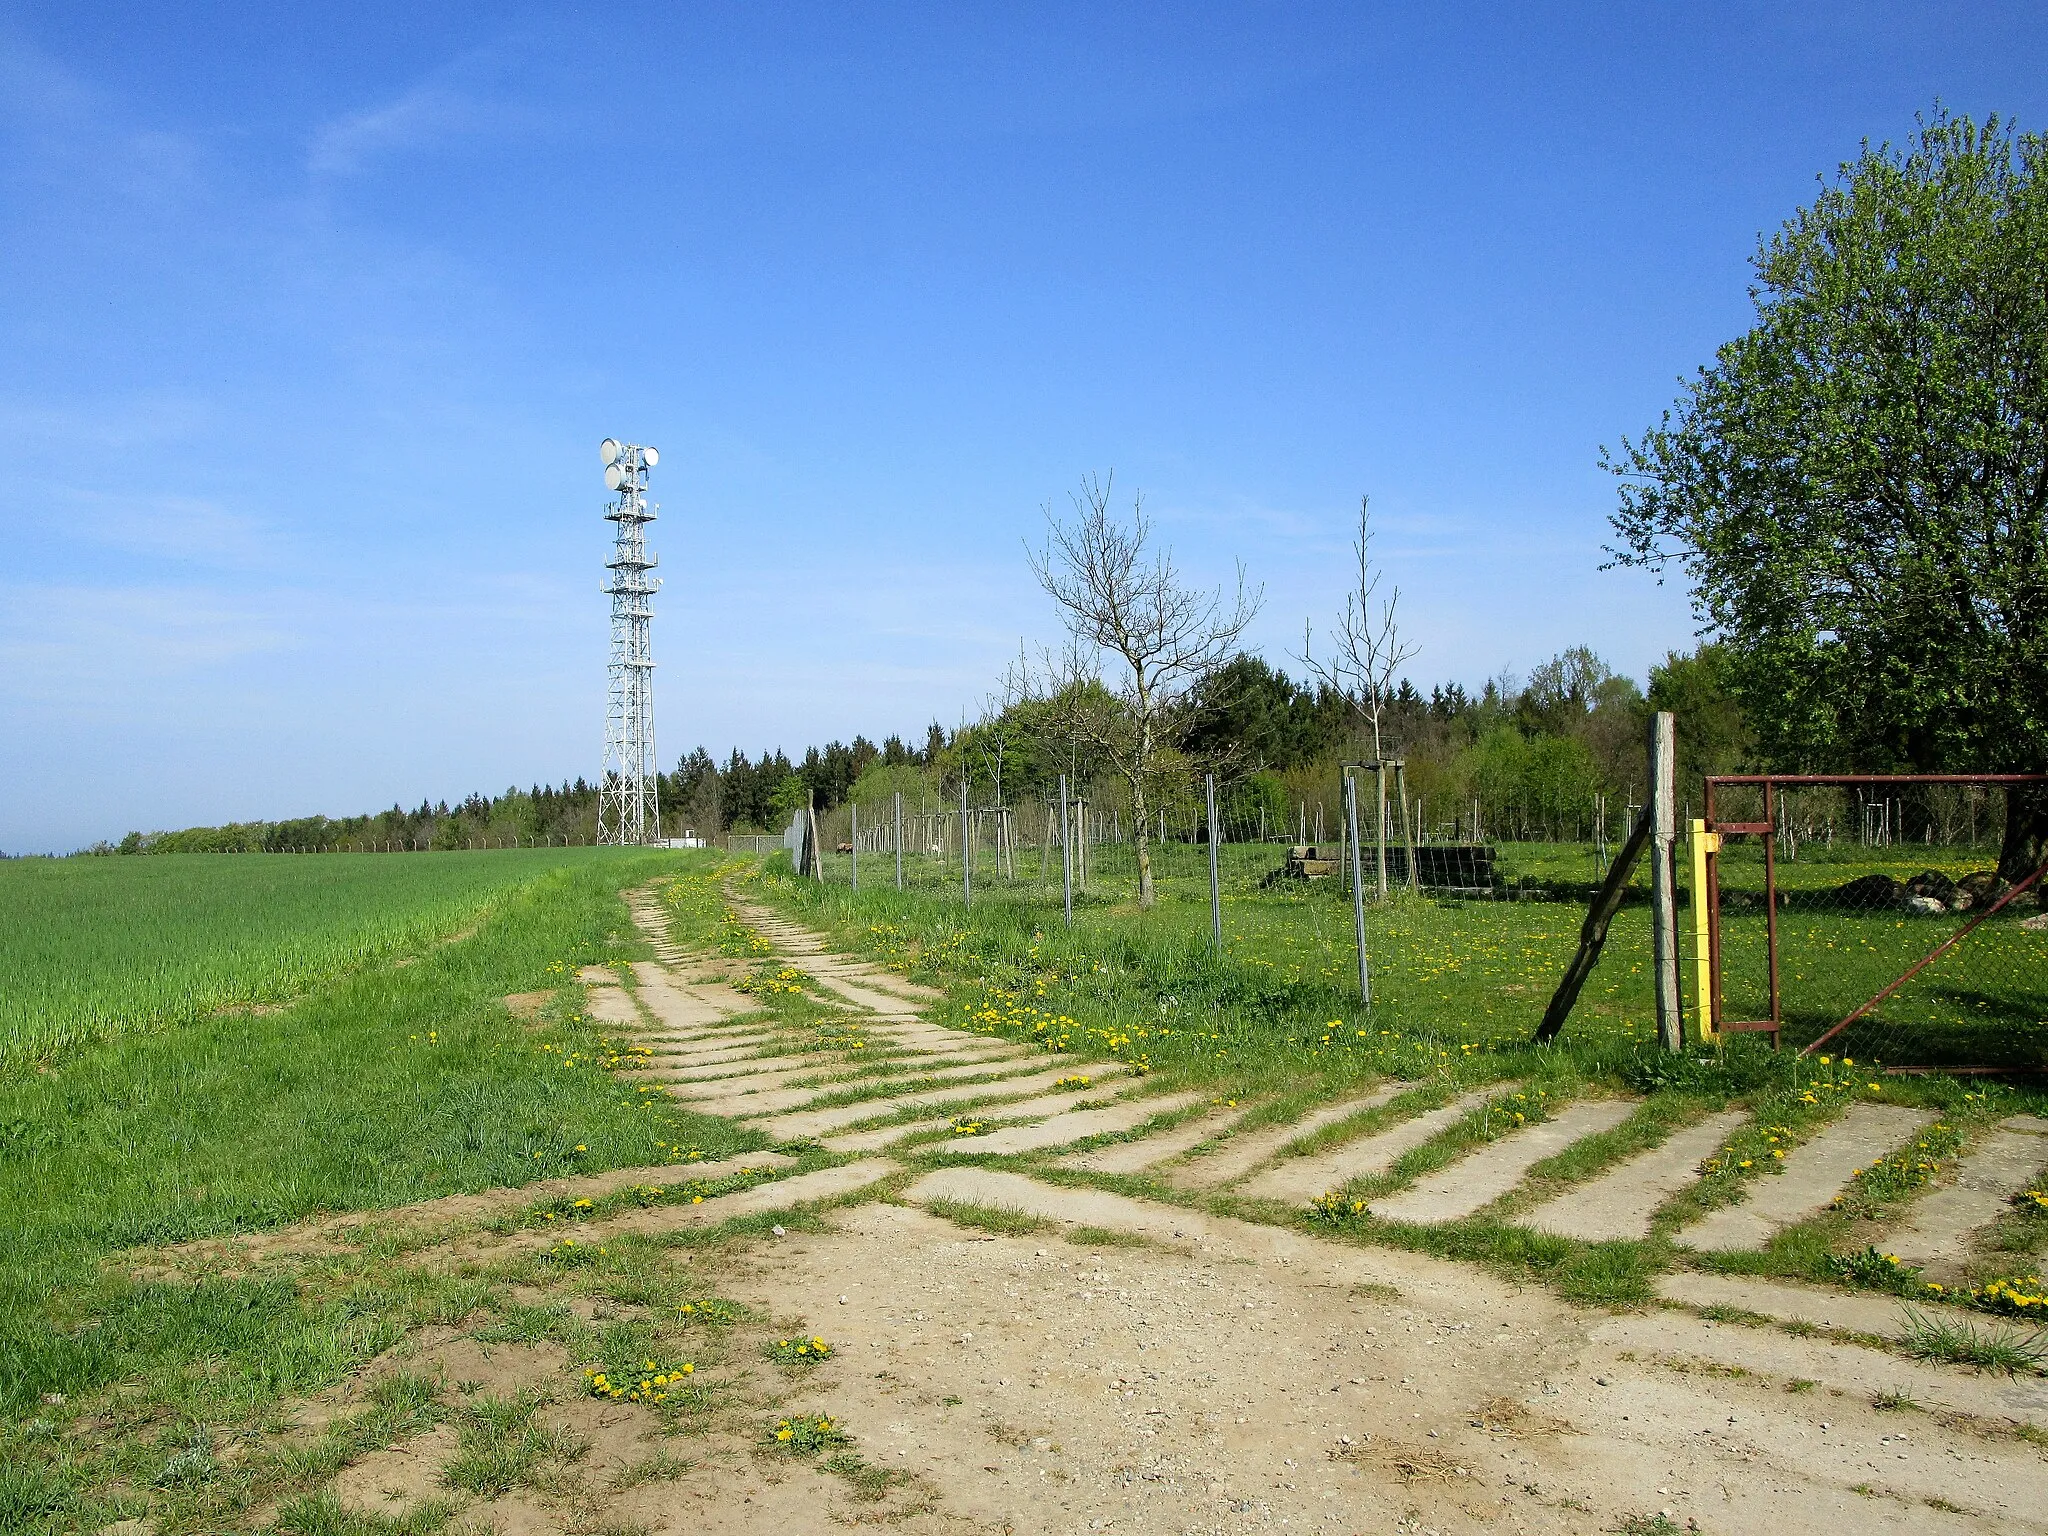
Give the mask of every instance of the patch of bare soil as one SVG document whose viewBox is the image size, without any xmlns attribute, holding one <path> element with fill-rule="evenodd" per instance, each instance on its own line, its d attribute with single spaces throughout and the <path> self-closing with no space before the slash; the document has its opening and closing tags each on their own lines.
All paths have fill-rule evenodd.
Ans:
<svg viewBox="0 0 2048 1536">
<path fill-rule="evenodd" d="M 341 1471 L 331 1490 L 345 1509 L 389 1519 L 402 1519 L 426 1500 L 442 1495 L 442 1471 L 456 1452 L 459 1438 L 453 1425 L 439 1425 L 424 1434 L 370 1454 Z"/>
<path fill-rule="evenodd" d="M 648 1407 L 590 1398 L 574 1357 L 558 1345 L 486 1344 L 475 1326 L 427 1330 L 377 1362 L 341 1396 L 354 1401 L 386 1370 L 424 1373 L 441 1384 L 454 1421 L 353 1462 L 331 1484 L 348 1508 L 397 1519 L 429 1497 L 458 1500 L 466 1523 L 558 1536 L 610 1527 L 660 1533 L 823 1532 L 877 1524 L 917 1533 L 1388 1531 L 1579 1533 L 1633 1528 L 1828 1536 L 1847 1519 L 1864 1531 L 2048 1531 L 2048 1486 L 2038 1445 L 1874 1397 L 1815 1340 L 1789 1341 L 1784 1379 L 1759 1365 L 1676 1368 L 1641 1345 L 1663 1314 L 1606 1318 L 1448 1263 L 1211 1219 L 1109 1244 L 1082 1225 L 997 1237 L 904 1205 L 873 1203 L 831 1213 L 826 1228 L 735 1241 L 716 1254 L 681 1258 L 755 1320 L 706 1352 L 704 1416 L 667 1427 Z M 492 1500 L 464 1499 L 445 1480 L 465 1402 L 527 1393 L 546 1399 L 535 1420 L 572 1452 L 544 1478 Z M 811 1456 L 786 1454 L 771 1438 L 777 1419 L 828 1419 L 847 1443 Z M 777 1332 L 828 1339 L 832 1358 L 801 1372 L 777 1370 L 761 1354 Z M 599 1290 L 572 1296 L 570 1310 L 600 1331 L 621 1313 Z M 1674 1318 L 1678 1333 L 1736 1335 L 1770 1358 L 1771 1334 Z M 513 1301 L 562 1297 L 524 1284 Z"/>
<path fill-rule="evenodd" d="M 838 1233 L 789 1239 L 752 1294 L 831 1333 L 842 1349 L 818 1393 L 856 1426 L 863 1455 L 929 1479 L 943 1508 L 1019 1531 L 1233 1532 L 1273 1529 L 1583 1532 L 1665 1517 L 1677 1529 L 1821 1533 L 1849 1518 L 1865 1529 L 2038 1530 L 2048 1526 L 2040 1450 L 1890 1407 L 1830 1382 L 1827 1361 L 1802 1350 L 1797 1378 L 1753 1370 L 1677 1375 L 1597 1337 L 1602 1318 L 1447 1263 L 1366 1251 L 1357 1255 L 1399 1283 L 1359 1285 L 1348 1254 L 1275 1249 L 1258 1259 L 1226 1242 L 1090 1248 L 1047 1236 L 987 1237 L 898 1206 L 868 1206 L 845 1214 Z"/>
<path fill-rule="evenodd" d="M 751 974 L 752 967 L 748 963 L 732 957 L 695 955 L 690 957 L 686 970 L 686 980 L 695 983 L 731 983 Z"/>
<path fill-rule="evenodd" d="M 522 1020 L 531 1021 L 537 1019 L 545 1006 L 554 995 L 549 990 L 506 995 L 502 1001 L 509 1011 Z"/>
<path fill-rule="evenodd" d="M 397 1353 L 383 1358 L 385 1365 L 431 1376 L 465 1397 L 478 1393 L 506 1398 L 528 1389 L 558 1387 L 570 1361 L 566 1351 L 557 1344 L 485 1343 L 469 1335 L 456 1335 L 416 1353 Z"/>
<path fill-rule="evenodd" d="M 428 951 L 450 947 L 471 937 L 479 930 L 480 922 L 474 922 L 468 926 L 433 941 L 427 947 Z M 417 963 L 422 954 L 412 954 L 399 957 L 392 962 L 393 968 L 405 968 Z"/>
</svg>

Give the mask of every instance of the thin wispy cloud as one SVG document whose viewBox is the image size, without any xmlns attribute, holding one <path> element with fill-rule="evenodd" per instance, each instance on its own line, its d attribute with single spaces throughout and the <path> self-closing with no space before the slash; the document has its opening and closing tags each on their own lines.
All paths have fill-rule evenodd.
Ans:
<svg viewBox="0 0 2048 1536">
<path fill-rule="evenodd" d="M 531 73 L 530 40 L 515 32 L 449 59 L 394 96 L 322 124 L 313 132 L 307 159 L 308 171 L 316 177 L 346 177 L 369 172 L 380 159 L 487 138 L 498 140 L 539 129 L 547 122 L 532 100 L 520 97 L 519 80 Z"/>
<path fill-rule="evenodd" d="M 384 155 L 474 133 L 482 127 L 488 115 L 479 103 L 464 93 L 440 82 L 426 82 L 414 87 L 388 103 L 346 117 L 322 127 L 314 136 L 308 161 L 310 172 L 326 175 L 351 175 L 362 171 L 369 161 Z"/>
<path fill-rule="evenodd" d="M 185 392 L 157 391 L 140 395 L 92 397 L 90 405 L 40 403 L 17 397 L 0 397 L 0 449 L 15 461 L 29 453 L 80 451 L 89 445 L 97 450 L 151 448 L 190 439 L 213 421 L 213 409 L 204 398 Z"/>
<path fill-rule="evenodd" d="M 212 499 L 190 495 L 114 496 L 74 489 L 65 498 L 91 536 L 112 547 L 184 562 L 237 566 L 256 564 L 274 551 L 270 531 L 262 519 L 233 510 Z"/>
<path fill-rule="evenodd" d="M 207 167 L 204 142 L 185 131 L 136 124 L 90 80 L 54 56 L 0 30 L 0 141 L 8 150 L 9 171 L 63 198 L 73 197 L 81 186 L 89 186 L 100 215 L 177 207 L 205 192 Z M 42 205 L 47 215 L 56 205 Z"/>
<path fill-rule="evenodd" d="M 48 703 L 90 699 L 107 709 L 130 709 L 142 693 L 162 683 L 258 654 L 284 650 L 295 643 L 292 627 L 284 617 L 282 598 L 266 604 L 245 594 L 190 587 L 151 586 L 122 589 L 11 585 L 0 588 L 0 698 Z"/>
<path fill-rule="evenodd" d="M 0 30 L 0 118 L 21 125 L 72 125 L 91 118 L 98 104 L 77 74 L 58 64 L 49 54 L 5 30 Z"/>
<path fill-rule="evenodd" d="M 1223 533 L 1242 532 L 1261 544 L 1273 542 L 1315 542 L 1337 519 L 1336 514 L 1301 511 L 1245 500 L 1219 506 L 1176 505 L 1169 507 L 1147 507 L 1164 523 L 1197 526 Z"/>
</svg>

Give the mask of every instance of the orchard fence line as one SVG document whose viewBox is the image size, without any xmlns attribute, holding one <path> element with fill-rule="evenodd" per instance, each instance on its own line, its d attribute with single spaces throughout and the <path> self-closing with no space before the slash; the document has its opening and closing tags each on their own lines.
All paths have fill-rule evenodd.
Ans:
<svg viewBox="0 0 2048 1536">
<path fill-rule="evenodd" d="M 1507 903 L 1546 902 L 1580 935 L 1580 955 L 1559 960 L 1544 1039 L 1562 1029 L 1620 911 L 1636 909 L 1620 966 L 1640 979 L 1664 1046 L 1717 1045 L 1729 1034 L 1769 1028 L 1770 1041 L 1886 1058 L 1899 1070 L 2048 1069 L 2048 881 L 2004 882 L 1995 871 L 2008 787 L 1995 776 L 1784 780 L 1767 799 L 1720 779 L 1718 808 L 1665 792 L 1661 819 L 1633 802 L 1591 808 L 1583 841 L 1519 841 L 1487 832 L 1483 804 L 1456 823 L 1429 819 L 1419 798 L 1403 812 L 1397 784 L 1376 817 L 1387 765 L 1353 764 L 1334 808 L 1327 802 L 1253 803 L 1201 775 L 1177 783 L 1145 821 L 1159 904 L 1192 918 L 1201 905 L 1219 951 L 1232 930 L 1254 945 L 1279 908 L 1323 908 L 1326 934 L 1355 926 L 1359 998 L 1370 1007 L 1378 982 L 1372 952 L 1412 919 L 1370 915 L 1389 902 L 1423 901 L 1454 951 L 1498 943 Z M 1021 904 L 1072 924 L 1075 906 L 1123 912 L 1137 895 L 1137 858 L 1127 798 L 1085 791 L 1013 804 L 862 799 L 821 813 L 804 807 L 774 844 L 799 871 L 831 884 L 912 889 L 968 903 L 987 898 Z M 1353 837 L 1344 790 L 1353 792 L 1361 834 Z M 1676 751 L 1668 735 L 1651 753 L 1668 763 Z M 1601 816 L 1632 811 L 1629 831 Z"/>
</svg>

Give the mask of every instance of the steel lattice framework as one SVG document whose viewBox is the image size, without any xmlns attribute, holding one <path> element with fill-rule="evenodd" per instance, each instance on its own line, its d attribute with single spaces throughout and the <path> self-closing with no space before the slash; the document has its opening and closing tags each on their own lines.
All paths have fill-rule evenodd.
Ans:
<svg viewBox="0 0 2048 1536">
<path fill-rule="evenodd" d="M 656 517 L 645 497 L 649 470 L 659 461 L 656 449 L 606 439 L 601 448 L 607 487 L 618 493 L 604 515 L 616 525 L 615 547 L 607 565 L 612 618 L 605 747 L 598 802 L 598 842 L 634 846 L 658 841 L 661 835 L 652 693 L 653 662 L 650 643 L 651 599 L 661 582 L 648 578 L 659 558 L 646 552 L 644 529 Z"/>
</svg>

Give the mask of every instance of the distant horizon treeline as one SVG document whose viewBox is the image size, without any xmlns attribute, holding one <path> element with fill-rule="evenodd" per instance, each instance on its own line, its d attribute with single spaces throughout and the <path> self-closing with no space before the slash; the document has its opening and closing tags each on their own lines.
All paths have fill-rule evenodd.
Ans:
<svg viewBox="0 0 2048 1536">
<path fill-rule="evenodd" d="M 1413 793 L 1441 807 L 1477 803 L 1489 836 L 1586 836 L 1596 794 L 1624 798 L 1646 784 L 1645 725 L 1650 711 L 1669 708 L 1678 716 L 1681 774 L 1686 781 L 1746 767 L 1753 739 L 1728 688 L 1725 653 L 1709 643 L 1688 654 L 1672 653 L 1650 671 L 1647 689 L 1611 669 L 1587 647 L 1573 647 L 1533 669 L 1525 683 L 1504 672 L 1474 693 L 1457 683 L 1434 685 L 1426 695 L 1403 679 L 1386 711 L 1390 755 L 1404 757 Z M 933 722 L 915 747 L 897 735 L 812 746 L 794 760 L 780 747 L 753 758 L 735 746 L 721 765 L 699 746 L 659 778 L 663 836 L 779 830 L 799 805 L 832 811 L 852 799 L 873 803 L 902 790 L 909 801 L 951 804 L 963 777 L 977 805 L 1051 799 L 1063 768 L 1081 788 L 1100 770 L 1035 730 L 1030 706 L 1019 703 L 950 732 Z M 1237 816 L 1266 805 L 1275 815 L 1326 792 L 1341 760 L 1361 756 L 1362 723 L 1344 695 L 1295 681 L 1257 655 L 1241 655 L 1208 681 L 1195 699 L 1184 751 L 1190 773 L 1217 768 Z M 346 817 L 315 816 L 148 833 L 134 831 L 92 853 L 257 852 L 336 847 L 427 849 L 593 842 L 596 835 L 597 785 L 577 780 Z"/>
</svg>

